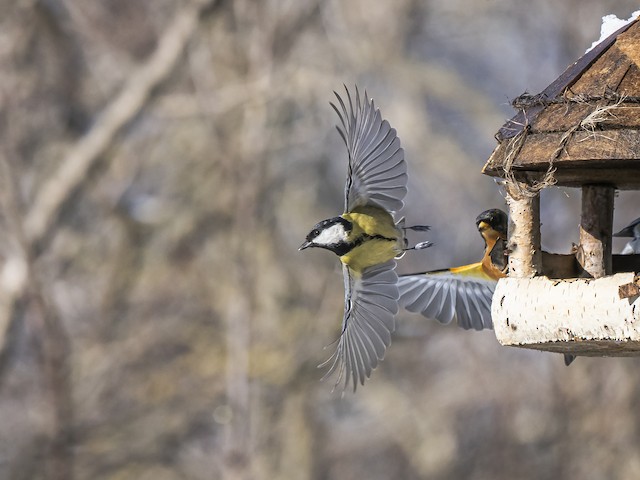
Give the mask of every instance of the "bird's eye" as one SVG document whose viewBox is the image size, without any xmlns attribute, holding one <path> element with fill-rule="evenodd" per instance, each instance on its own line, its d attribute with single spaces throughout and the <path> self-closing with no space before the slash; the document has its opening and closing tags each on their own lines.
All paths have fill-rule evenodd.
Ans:
<svg viewBox="0 0 640 480">
<path fill-rule="evenodd" d="M 320 233 L 318 229 L 314 229 L 313 231 L 312 229 L 311 235 L 312 237 L 316 237 Z"/>
</svg>

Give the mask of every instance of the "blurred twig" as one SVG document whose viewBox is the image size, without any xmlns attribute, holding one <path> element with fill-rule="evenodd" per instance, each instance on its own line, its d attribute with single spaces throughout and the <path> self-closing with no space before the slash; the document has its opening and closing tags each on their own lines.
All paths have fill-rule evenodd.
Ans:
<svg viewBox="0 0 640 480">
<path fill-rule="evenodd" d="M 131 75 L 118 96 L 103 111 L 87 134 L 81 138 L 71 150 L 58 169 L 40 189 L 23 223 L 17 207 L 17 196 L 13 190 L 14 181 L 10 180 L 11 173 L 8 161 L 3 155 L 0 164 L 4 170 L 5 194 L 2 198 L 3 206 L 13 233 L 18 236 L 16 246 L 21 252 L 12 259 L 14 263 L 6 262 L 4 272 L 4 298 L 0 300 L 0 362 L 4 357 L 6 346 L 5 334 L 11 327 L 11 320 L 21 297 L 25 295 L 28 287 L 25 272 L 28 258 L 34 249 L 38 250 L 43 247 L 42 243 L 65 203 L 85 180 L 90 169 L 99 159 L 100 155 L 108 148 L 116 134 L 138 113 L 153 90 L 168 76 L 197 25 L 200 14 L 216 1 L 197 3 L 183 10 L 169 27 L 159 42 L 156 50 L 149 60 Z"/>
<path fill-rule="evenodd" d="M 5 154 L 0 151 L 0 166 L 3 182 L 0 203 L 9 228 L 8 234 L 11 244 L 11 253 L 4 263 L 1 276 L 2 284 L 0 299 L 0 386 L 10 358 L 10 349 L 14 343 L 11 332 L 16 332 L 14 326 L 17 318 L 21 316 L 26 303 L 26 293 L 28 289 L 28 270 L 30 262 L 30 250 L 24 235 L 18 204 L 18 196 L 14 187 L 15 183 L 13 171 Z"/>
<path fill-rule="evenodd" d="M 185 46 L 196 29 L 201 13 L 216 2 L 211 1 L 191 4 L 178 14 L 172 24 L 168 26 L 166 32 L 159 40 L 157 48 L 148 61 L 133 72 L 117 96 L 102 112 L 97 118 L 93 126 L 72 148 L 57 170 L 39 190 L 33 204 L 26 217 L 24 230 L 27 238 L 32 244 L 40 247 L 50 228 L 54 223 L 64 204 L 85 180 L 92 166 L 96 164 L 102 154 L 111 145 L 116 134 L 136 116 L 144 106 L 151 93 L 171 72 L 180 58 Z"/>
<path fill-rule="evenodd" d="M 70 342 L 65 328 L 52 302 L 46 299 L 46 291 L 39 279 L 34 266 L 35 261 L 32 247 L 25 236 L 20 217 L 17 193 L 13 187 L 15 181 L 11 166 L 6 156 L 0 153 L 0 166 L 4 180 L 3 193 L 1 197 L 2 207 L 13 236 L 14 252 L 5 265 L 3 280 L 10 285 L 4 291 L 2 318 L 3 332 L 0 354 L 0 373 L 6 372 L 10 355 L 7 349 L 16 341 L 8 334 L 23 317 L 26 310 L 31 302 L 37 310 L 36 315 L 29 315 L 30 325 L 42 354 L 44 385 L 54 410 L 50 443 L 46 466 L 47 478 L 65 480 L 73 478 L 73 451 L 70 447 L 73 443 L 73 409 L 72 392 L 69 368 Z"/>
</svg>

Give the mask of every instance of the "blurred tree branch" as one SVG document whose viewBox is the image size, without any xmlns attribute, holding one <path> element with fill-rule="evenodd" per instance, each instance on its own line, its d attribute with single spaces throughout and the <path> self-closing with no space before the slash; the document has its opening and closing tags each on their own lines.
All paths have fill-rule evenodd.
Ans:
<svg viewBox="0 0 640 480">
<path fill-rule="evenodd" d="M 213 0 L 192 3 L 180 12 L 159 41 L 158 46 L 147 62 L 131 75 L 116 98 L 103 110 L 88 133 L 73 146 L 57 170 L 38 191 L 32 206 L 26 214 L 23 222 L 20 216 L 16 194 L 13 190 L 12 174 L 8 159 L 3 154 L 0 160 L 5 175 L 7 192 L 3 196 L 4 208 L 22 254 L 6 263 L 3 272 L 5 282 L 10 281 L 11 285 L 4 285 L 5 298 L 0 302 L 2 309 L 0 313 L 0 360 L 4 358 L 3 354 L 6 347 L 5 335 L 10 326 L 10 320 L 20 298 L 27 293 L 28 283 L 21 272 L 25 269 L 27 258 L 45 247 L 44 242 L 65 203 L 86 179 L 90 170 L 99 160 L 101 155 L 112 143 L 118 132 L 140 112 L 154 89 L 169 75 L 180 58 L 181 53 L 197 27 L 200 16 L 211 9 L 212 5 L 220 2 Z M 0 373 L 4 369 L 0 363 Z"/>
<path fill-rule="evenodd" d="M 57 169 L 38 190 L 32 206 L 23 217 L 11 163 L 4 153 L 0 153 L 0 162 L 5 184 L 0 200 L 12 237 L 12 253 L 5 263 L 1 275 L 3 290 L 0 302 L 0 380 L 6 375 L 10 352 L 15 340 L 9 333 L 15 330 L 15 323 L 28 318 L 42 356 L 44 382 L 52 407 L 52 426 L 46 469 L 46 478 L 65 480 L 73 479 L 73 405 L 71 380 L 69 372 L 70 341 L 64 325 L 43 283 L 39 280 L 35 264 L 40 252 L 44 250 L 65 204 L 86 180 L 91 169 L 112 144 L 117 133 L 135 117 L 144 107 L 152 92 L 175 68 L 187 43 L 197 28 L 202 14 L 216 2 L 203 1 L 190 3 L 180 11 L 159 40 L 156 50 L 147 61 L 131 74 L 114 100 L 105 107 L 91 128 L 70 150 Z M 24 315 L 33 306 L 33 315 Z"/>
<path fill-rule="evenodd" d="M 43 382 L 54 411 L 46 467 L 47 478 L 58 479 L 72 479 L 73 413 L 72 393 L 69 366 L 70 343 L 67 333 L 53 302 L 46 298 L 47 293 L 38 277 L 33 251 L 24 233 L 18 208 L 18 197 L 15 188 L 15 177 L 6 155 L 0 154 L 0 166 L 5 182 L 1 198 L 2 208 L 13 236 L 14 253 L 5 266 L 3 280 L 11 284 L 3 301 L 5 307 L 0 323 L 4 327 L 0 355 L 0 374 L 6 373 L 10 354 L 7 349 L 14 345 L 15 338 L 7 333 L 15 331 L 14 324 L 27 317 L 41 354 Z M 33 315 L 26 315 L 31 303 L 35 311 Z M 14 271 L 7 274 L 7 268 Z M 10 280 L 7 275 L 14 276 Z"/>
<path fill-rule="evenodd" d="M 57 170 L 39 190 L 32 206 L 26 216 L 24 229 L 27 240 L 39 249 L 43 247 L 42 243 L 64 204 L 85 180 L 90 170 L 98 161 L 101 155 L 112 143 L 117 133 L 135 117 L 145 105 L 154 88 L 164 81 L 181 58 L 182 52 L 197 27 L 201 14 L 211 9 L 216 0 L 191 3 L 181 11 L 159 40 L 157 48 L 147 61 L 132 73 L 114 100 L 108 104 L 96 119 L 92 127 L 71 149 Z"/>
</svg>

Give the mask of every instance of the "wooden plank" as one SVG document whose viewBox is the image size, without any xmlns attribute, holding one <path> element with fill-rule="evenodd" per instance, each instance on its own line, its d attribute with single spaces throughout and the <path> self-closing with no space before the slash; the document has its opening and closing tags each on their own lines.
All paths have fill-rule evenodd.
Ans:
<svg viewBox="0 0 640 480">
<path fill-rule="evenodd" d="M 636 97 L 640 96 L 640 68 L 635 64 L 630 66 L 630 67 L 618 88 L 617 91 L 620 95 Z"/>
<path fill-rule="evenodd" d="M 583 270 L 581 266 L 578 262 L 575 254 L 558 254 L 542 251 L 542 275 L 552 279 L 560 279 L 579 278 Z M 640 254 L 625 255 L 615 254 L 612 257 L 612 270 L 613 274 L 625 272 L 640 272 Z"/>
<path fill-rule="evenodd" d="M 571 98 L 575 95 L 602 95 L 608 88 L 615 91 L 632 63 L 632 60 L 619 50 L 617 43 L 612 46 L 602 56 L 595 61 L 571 87 L 569 92 L 567 92 L 567 97 Z"/>
<path fill-rule="evenodd" d="M 511 138 L 498 144 L 498 146 L 494 149 L 489 158 L 483 167 L 480 173 L 487 175 L 496 177 L 503 177 L 504 173 L 503 165 L 504 165 L 506 156 L 514 139 Z"/>
<path fill-rule="evenodd" d="M 619 299 L 619 287 L 634 281 L 635 273 L 622 273 L 595 280 L 589 279 L 551 280 L 545 277 L 536 277 L 528 279 L 507 278 L 499 280 L 492 300 L 492 316 L 496 336 L 500 344 L 582 355 L 601 355 L 621 356 L 640 355 L 640 298 Z"/>
<path fill-rule="evenodd" d="M 575 254 L 555 254 L 542 251 L 542 275 L 543 275 L 549 278 L 558 279 L 577 278 L 583 270 L 577 261 Z"/>
<path fill-rule="evenodd" d="M 594 160 L 599 163 L 602 160 L 608 160 L 629 159 L 636 160 L 640 155 L 640 130 L 636 129 L 627 129 L 623 130 L 610 130 L 604 131 L 596 130 L 592 131 L 578 130 L 571 137 L 558 157 L 558 160 L 570 162 L 578 160 Z M 555 134 L 559 142 L 555 145 L 559 145 L 563 134 Z"/>
<path fill-rule="evenodd" d="M 640 104 L 626 104 L 622 103 L 606 111 L 603 119 L 598 122 L 597 127 L 598 132 L 601 130 L 606 131 L 618 129 L 636 129 L 640 127 Z M 640 154 L 640 152 L 635 152 L 636 154 Z"/>
<path fill-rule="evenodd" d="M 579 188 L 584 184 L 586 179 L 594 183 L 605 183 L 611 185 L 619 190 L 640 190 L 640 170 L 636 169 L 598 169 L 588 168 L 584 169 L 574 168 L 569 169 L 559 170 L 554 172 L 555 186 L 559 186 L 575 188 Z M 535 181 L 542 181 L 545 172 L 539 171 L 533 171 L 519 172 L 517 171 L 513 174 L 518 181 L 531 183 Z M 497 172 L 495 176 L 500 176 Z"/>
<path fill-rule="evenodd" d="M 564 133 L 584 121 L 583 131 L 593 133 L 590 129 L 589 115 L 597 117 L 597 121 L 592 125 L 595 132 L 600 133 L 611 129 L 615 130 L 624 128 L 631 129 L 640 129 L 640 104 L 620 104 L 615 106 L 600 104 L 571 103 L 573 104 L 559 104 L 551 105 L 542 113 L 538 117 L 531 127 L 529 135 L 545 133 Z"/>
<path fill-rule="evenodd" d="M 640 129 L 585 132 L 576 132 L 567 143 L 566 148 L 559 152 L 559 148 L 564 134 L 559 132 L 527 135 L 512 164 L 512 172 L 519 181 L 528 182 L 541 179 L 542 175 L 549 168 L 549 160 L 557 156 L 553 161 L 555 169 L 554 176 L 559 186 L 578 187 L 587 183 L 607 183 L 615 186 L 619 189 L 640 189 L 640 159 L 635 157 L 640 157 Z M 513 138 L 498 145 L 483 168 L 482 173 L 503 178 L 505 173 L 503 167 L 506 157 L 511 154 L 510 150 L 517 142 L 518 138 Z"/>
<path fill-rule="evenodd" d="M 640 129 L 593 131 L 577 130 L 565 143 L 565 147 L 561 148 L 565 134 L 561 132 L 553 132 L 527 135 L 523 145 L 513 163 L 514 167 L 529 168 L 545 168 L 552 158 L 556 167 L 563 168 L 563 164 L 578 162 L 588 162 L 594 168 L 604 167 L 613 168 L 616 160 L 634 160 L 640 166 Z"/>
<path fill-rule="evenodd" d="M 636 65 L 640 65 L 640 28 L 634 28 L 629 29 L 618 37 L 615 44 L 616 48 L 623 54 L 633 63 Z"/>
<path fill-rule="evenodd" d="M 640 254 L 622 255 L 617 255 L 613 254 L 612 257 L 612 267 L 614 273 L 625 272 L 640 272 Z"/>
<path fill-rule="evenodd" d="M 532 121 L 531 125 L 530 134 L 544 132 L 564 132 L 572 128 L 588 115 L 594 109 L 591 105 L 584 103 L 566 103 L 550 105 L 545 109 Z"/>
</svg>

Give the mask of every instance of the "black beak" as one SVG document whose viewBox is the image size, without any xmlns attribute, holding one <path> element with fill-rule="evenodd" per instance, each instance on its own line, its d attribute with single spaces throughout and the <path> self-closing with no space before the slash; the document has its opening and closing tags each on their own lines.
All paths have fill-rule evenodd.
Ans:
<svg viewBox="0 0 640 480">
<path fill-rule="evenodd" d="M 299 247 L 299 249 L 297 250 L 301 251 L 312 246 L 312 242 L 306 241 Z"/>
</svg>

